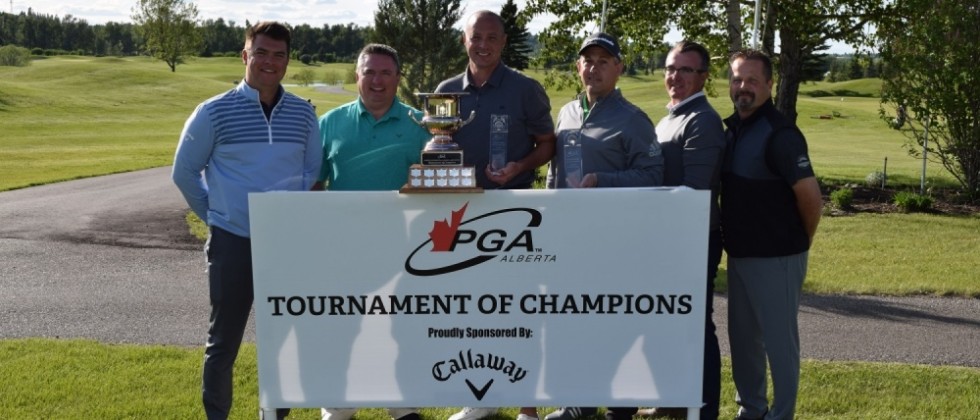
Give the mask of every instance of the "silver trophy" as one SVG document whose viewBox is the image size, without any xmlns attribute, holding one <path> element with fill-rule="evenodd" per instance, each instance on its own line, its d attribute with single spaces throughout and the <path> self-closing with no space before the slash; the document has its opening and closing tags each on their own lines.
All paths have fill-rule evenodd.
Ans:
<svg viewBox="0 0 980 420">
<path fill-rule="evenodd" d="M 463 150 L 453 139 L 453 134 L 475 118 L 475 111 L 471 111 L 470 115 L 464 121 L 459 112 L 459 98 L 469 93 L 464 92 L 455 93 L 416 93 L 423 101 L 424 116 L 420 122 L 413 113 L 409 112 L 410 118 L 433 135 L 421 153 L 420 160 L 421 164 L 414 165 L 410 168 L 407 184 L 402 188 L 402 192 L 449 191 L 476 190 L 475 168 L 463 166 Z"/>
<path fill-rule="evenodd" d="M 424 116 L 420 122 L 412 113 L 408 114 L 416 123 L 424 128 L 434 136 L 427 143 L 421 156 L 421 162 L 423 166 L 463 166 L 463 152 L 460 147 L 453 139 L 452 135 L 460 128 L 471 122 L 475 116 L 475 111 L 471 111 L 469 117 L 464 121 L 459 114 L 459 97 L 469 94 L 465 92 L 458 92 L 454 93 L 416 93 L 423 101 Z"/>
</svg>

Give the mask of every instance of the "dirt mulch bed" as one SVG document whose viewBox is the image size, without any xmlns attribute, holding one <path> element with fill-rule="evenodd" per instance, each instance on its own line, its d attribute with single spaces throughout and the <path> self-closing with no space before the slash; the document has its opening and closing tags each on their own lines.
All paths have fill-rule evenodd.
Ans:
<svg viewBox="0 0 980 420">
<path fill-rule="evenodd" d="M 843 209 L 831 208 L 830 215 L 841 216 L 858 213 L 899 213 L 903 211 L 894 203 L 893 198 L 895 194 L 902 190 L 873 188 L 851 185 L 850 187 L 854 193 L 851 209 Z M 928 193 L 933 199 L 932 209 L 927 213 L 959 216 L 964 216 L 980 214 L 980 202 L 967 202 L 954 191 L 941 190 Z M 829 195 L 829 191 L 825 191 L 824 201 L 829 206 L 833 207 Z M 839 187 L 830 187 L 831 192 Z"/>
</svg>

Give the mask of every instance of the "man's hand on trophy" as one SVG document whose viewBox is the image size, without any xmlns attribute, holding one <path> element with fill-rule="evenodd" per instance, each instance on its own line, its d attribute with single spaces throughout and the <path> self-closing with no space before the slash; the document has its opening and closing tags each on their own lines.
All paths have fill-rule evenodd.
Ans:
<svg viewBox="0 0 980 420">
<path fill-rule="evenodd" d="M 597 175 L 594 173 L 590 173 L 585 175 L 580 179 L 578 175 L 574 174 L 568 175 L 565 179 L 567 188 L 595 188 L 597 185 Z"/>
<path fill-rule="evenodd" d="M 508 162 L 504 167 L 495 170 L 491 165 L 487 165 L 485 172 L 488 179 L 500 185 L 504 185 L 517 175 L 521 173 L 521 169 L 519 164 L 515 162 Z"/>
<path fill-rule="evenodd" d="M 579 184 L 578 188 L 593 188 L 597 187 L 598 182 L 597 181 L 597 175 L 594 173 L 589 173 L 584 176 Z"/>
</svg>

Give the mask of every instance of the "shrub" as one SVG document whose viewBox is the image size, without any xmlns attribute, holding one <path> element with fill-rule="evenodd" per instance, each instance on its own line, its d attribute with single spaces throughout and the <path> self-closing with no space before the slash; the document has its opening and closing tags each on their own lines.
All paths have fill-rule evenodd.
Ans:
<svg viewBox="0 0 980 420">
<path fill-rule="evenodd" d="M 356 81 L 353 70 L 349 72 L 345 72 L 341 70 L 328 70 L 324 73 L 325 77 L 325 83 L 330 84 L 355 83 Z"/>
<path fill-rule="evenodd" d="M 830 200 L 833 205 L 837 208 L 843 210 L 850 209 L 852 204 L 854 193 L 852 189 L 847 187 L 846 187 L 833 191 L 830 195 Z"/>
<path fill-rule="evenodd" d="M 313 83 L 315 79 L 315 74 L 313 70 L 305 67 L 291 77 L 303 86 L 307 86 Z"/>
<path fill-rule="evenodd" d="M 31 52 L 26 48 L 11 45 L 7 45 L 0 48 L 0 66 L 8 66 L 23 67 L 31 65 Z"/>
<path fill-rule="evenodd" d="M 865 183 L 868 187 L 875 188 L 880 188 L 884 187 L 884 183 L 886 182 L 884 173 L 876 170 L 876 171 L 869 173 L 865 178 Z"/>
<path fill-rule="evenodd" d="M 902 211 L 907 213 L 912 212 L 923 212 L 931 209 L 933 202 L 931 197 L 910 192 L 903 191 L 895 194 L 893 201 Z"/>
<path fill-rule="evenodd" d="M 312 55 L 308 54 L 301 54 L 299 58 L 302 63 L 306 65 L 310 65 L 313 61 Z"/>
</svg>

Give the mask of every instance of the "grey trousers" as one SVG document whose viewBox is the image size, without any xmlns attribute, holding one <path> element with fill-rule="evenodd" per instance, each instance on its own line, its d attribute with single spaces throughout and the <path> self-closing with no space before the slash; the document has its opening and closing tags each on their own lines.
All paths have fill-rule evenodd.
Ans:
<svg viewBox="0 0 980 420">
<path fill-rule="evenodd" d="M 206 415 L 209 420 L 223 420 L 227 418 L 232 407 L 233 367 L 239 351 L 252 303 L 253 294 L 250 239 L 235 235 L 216 227 L 212 227 L 206 248 L 208 263 L 209 287 L 211 310 L 207 344 L 205 351 L 202 388 L 203 400 Z"/>
<path fill-rule="evenodd" d="M 728 328 L 731 351 L 733 378 L 737 392 L 736 401 L 740 406 L 739 414 L 747 418 L 760 418 L 788 420 L 794 417 L 800 374 L 800 350 L 798 328 L 798 311 L 802 286 L 806 273 L 808 252 L 788 256 L 767 258 L 728 258 Z M 772 407 L 768 405 L 766 368 L 767 360 L 771 372 L 774 391 Z"/>
<path fill-rule="evenodd" d="M 241 345 L 253 299 L 253 282 L 250 238 L 238 236 L 217 227 L 211 227 L 211 233 L 205 248 L 208 264 L 209 290 L 211 306 L 211 313 L 203 366 L 202 395 L 205 413 L 208 420 L 224 420 L 228 418 L 232 406 L 233 396 L 233 367 Z M 289 409 L 276 409 L 276 419 L 282 419 L 289 414 Z"/>
</svg>

